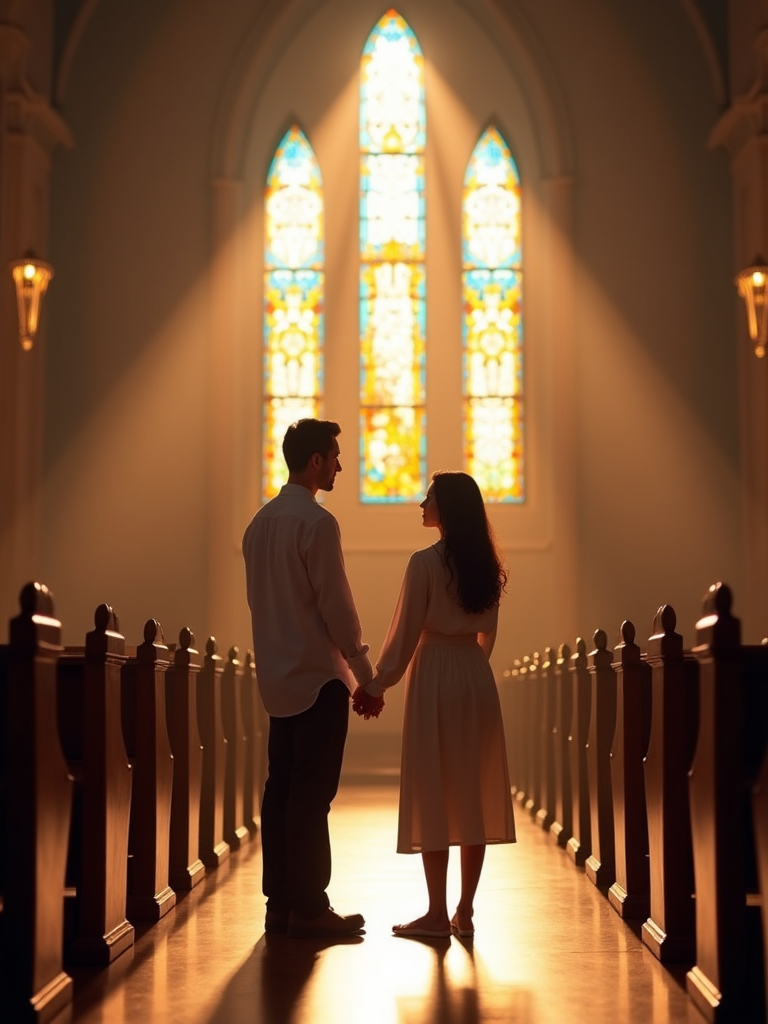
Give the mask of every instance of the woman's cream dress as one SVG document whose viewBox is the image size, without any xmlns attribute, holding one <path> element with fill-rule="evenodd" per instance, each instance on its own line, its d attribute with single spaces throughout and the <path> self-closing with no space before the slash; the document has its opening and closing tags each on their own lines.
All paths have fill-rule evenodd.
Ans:
<svg viewBox="0 0 768 1024">
<path fill-rule="evenodd" d="M 511 843 L 516 839 L 499 696 L 488 659 L 495 637 L 499 606 L 479 614 L 468 614 L 459 606 L 442 557 L 442 542 L 411 554 L 398 602 L 376 669 L 375 682 L 386 688 L 398 682 L 407 669 L 402 748 L 398 839 L 397 850 L 401 853 L 441 850 L 457 844 Z"/>
</svg>

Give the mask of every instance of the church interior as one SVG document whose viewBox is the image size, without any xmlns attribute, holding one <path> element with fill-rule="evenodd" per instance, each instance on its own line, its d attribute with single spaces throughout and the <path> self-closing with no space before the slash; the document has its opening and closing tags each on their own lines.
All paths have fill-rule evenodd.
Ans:
<svg viewBox="0 0 768 1024">
<path fill-rule="evenodd" d="M 423 899 L 418 861 L 393 854 L 404 686 L 395 687 L 378 722 L 351 718 L 341 790 L 332 810 L 335 899 L 369 918 L 360 942 L 307 947 L 264 935 L 258 833 L 195 885 L 103 968 L 51 967 L 48 945 L 23 1011 L 0 990 L 0 1019 L 92 1024 L 358 1021 L 548 1021 L 755 1022 L 765 1018 L 767 673 L 760 676 L 768 616 L 768 7 L 765 0 L 580 0 L 410 0 L 394 7 L 361 0 L 6 0 L 0 4 L 0 273 L 0 662 L 4 747 L 0 746 L 0 809 L 18 780 L 13 689 L 14 635 L 38 637 L 29 693 L 57 693 L 50 650 L 74 659 L 94 630 L 124 638 L 126 658 L 144 645 L 213 654 L 248 677 L 251 640 L 241 545 L 245 525 L 282 482 L 281 431 L 301 415 L 338 421 L 341 473 L 325 502 L 340 524 L 345 565 L 373 661 L 382 646 L 410 553 L 433 542 L 418 513 L 432 472 L 462 468 L 477 475 L 509 574 L 492 661 L 505 713 L 519 843 L 489 851 L 474 943 L 427 944 L 391 938 L 391 919 Z M 624 920 L 587 867 L 543 835 L 566 811 L 563 761 L 534 744 L 526 730 L 569 738 L 564 708 L 529 694 L 563 694 L 583 669 L 598 693 L 606 664 L 618 682 L 634 678 L 627 651 L 639 651 L 656 701 L 672 635 L 699 669 L 701 696 L 679 714 L 702 725 L 692 809 L 711 768 L 713 793 L 737 732 L 720 737 L 717 723 L 732 717 L 719 694 L 741 689 L 734 729 L 744 729 L 743 814 L 749 817 L 750 918 L 748 972 L 763 975 L 735 1011 L 725 962 L 721 991 L 694 951 L 666 961 L 634 919 Z M 702 871 L 717 889 L 729 839 L 704 869 L 708 847 L 695 822 L 686 834 L 699 875 L 697 937 L 720 934 L 719 910 L 702 914 Z M 263 769 L 255 744 L 266 728 L 253 708 L 251 796 L 255 818 Z M 387 79 L 375 62 L 380 41 L 397 49 L 400 72 Z M 12 943 L 8 927 L 9 855 L 0 882 L 2 942 Z M 735 670 L 718 644 L 750 645 Z M 46 932 L 48 904 L 36 900 L 34 934 Z M 593 756 L 610 758 L 611 740 L 590 735 Z M 8 812 L 0 843 L 9 851 L 15 825 Z M 376 175 L 387 158 L 391 176 L 377 193 Z M 40 995 L 52 975 L 61 991 Z"/>
</svg>

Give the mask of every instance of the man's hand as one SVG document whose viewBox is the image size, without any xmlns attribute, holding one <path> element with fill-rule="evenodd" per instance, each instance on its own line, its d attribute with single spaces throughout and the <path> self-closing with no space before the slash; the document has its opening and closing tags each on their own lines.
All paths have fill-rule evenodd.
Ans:
<svg viewBox="0 0 768 1024">
<path fill-rule="evenodd" d="M 375 697 L 367 693 L 363 687 L 358 687 L 355 691 L 352 697 L 352 708 L 355 713 L 367 720 L 373 717 L 378 717 L 384 706 L 384 697 Z"/>
</svg>

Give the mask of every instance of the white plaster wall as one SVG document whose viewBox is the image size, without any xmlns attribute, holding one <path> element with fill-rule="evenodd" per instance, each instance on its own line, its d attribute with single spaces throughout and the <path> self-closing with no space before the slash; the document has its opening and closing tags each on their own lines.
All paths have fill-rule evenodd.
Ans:
<svg viewBox="0 0 768 1024">
<path fill-rule="evenodd" d="M 704 590 L 717 579 L 725 579 L 735 588 L 737 615 L 741 562 L 738 504 L 737 330 L 739 310 L 732 280 L 729 178 L 725 154 L 707 150 L 707 139 L 718 113 L 708 69 L 682 5 L 607 4 L 594 0 L 582 5 L 558 5 L 558 18 L 548 17 L 553 5 L 528 5 L 561 76 L 574 125 L 576 194 L 575 246 L 578 254 L 577 375 L 579 450 L 579 580 L 582 603 L 579 629 L 589 634 L 601 624 L 613 642 L 622 617 L 634 620 L 641 641 L 651 633 L 653 612 L 660 603 L 672 603 L 678 612 L 678 627 L 690 645 Z"/>
</svg>

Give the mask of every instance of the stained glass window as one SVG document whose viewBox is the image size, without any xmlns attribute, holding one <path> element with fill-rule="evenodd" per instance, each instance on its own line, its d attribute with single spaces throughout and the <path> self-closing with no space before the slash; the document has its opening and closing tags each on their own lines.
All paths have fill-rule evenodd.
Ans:
<svg viewBox="0 0 768 1024">
<path fill-rule="evenodd" d="M 415 35 L 403 18 L 392 8 L 377 23 L 363 49 L 360 72 L 360 328 L 361 350 L 360 377 L 360 490 L 362 502 L 404 502 L 421 500 L 426 486 L 425 341 L 426 330 L 424 156 L 426 136 L 423 56 Z"/>
<path fill-rule="evenodd" d="M 522 294 L 520 178 L 510 151 L 499 131 L 492 126 L 482 134 L 470 158 L 464 180 L 462 223 L 463 253 L 463 399 L 464 467 L 476 480 L 486 500 L 497 502 L 521 502 L 525 500 L 524 481 L 522 338 Z"/>
<path fill-rule="evenodd" d="M 281 443 L 287 427 L 301 417 L 319 417 L 322 400 L 323 364 L 324 288 L 323 194 L 319 167 L 310 143 L 298 126 L 293 125 L 278 146 L 268 172 L 265 193 L 264 283 L 263 458 L 263 488 L 265 500 L 275 495 L 287 478 Z"/>
</svg>

